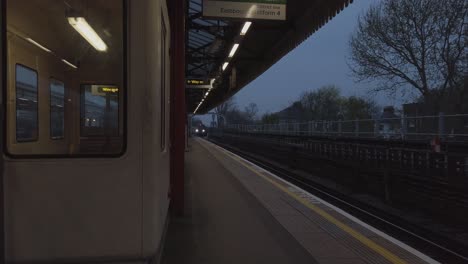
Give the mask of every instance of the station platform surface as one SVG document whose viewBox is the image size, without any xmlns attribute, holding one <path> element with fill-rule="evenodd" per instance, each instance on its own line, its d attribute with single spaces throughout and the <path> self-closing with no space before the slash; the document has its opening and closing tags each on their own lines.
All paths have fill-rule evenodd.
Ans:
<svg viewBox="0 0 468 264">
<path fill-rule="evenodd" d="M 203 139 L 197 138 L 189 140 L 190 151 L 186 153 L 186 211 L 184 217 L 171 219 L 167 233 L 162 262 L 166 264 L 201 263 L 263 263 L 267 264 L 286 263 L 340 263 L 349 264 L 372 263 L 437 263 L 433 259 L 365 224 L 351 216 L 301 189 L 290 184 L 270 173 Z"/>
</svg>

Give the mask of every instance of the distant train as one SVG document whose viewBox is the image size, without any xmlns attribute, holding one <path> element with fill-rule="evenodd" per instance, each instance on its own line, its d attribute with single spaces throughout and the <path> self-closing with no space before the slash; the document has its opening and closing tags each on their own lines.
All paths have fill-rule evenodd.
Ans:
<svg viewBox="0 0 468 264">
<path fill-rule="evenodd" d="M 2 12 L 2 51 L 6 58 L 6 79 L 3 94 L 6 115 L 4 141 L 4 167 L 6 259 L 12 263 L 145 263 L 157 256 L 165 228 L 169 204 L 170 173 L 169 128 L 170 71 L 169 50 L 171 33 L 166 0 L 54 0 L 42 1 L 20 0 L 5 0 L 1 2 Z"/>
<path fill-rule="evenodd" d="M 193 128 L 193 132 L 195 136 L 204 137 L 206 137 L 208 133 L 208 130 L 206 126 L 202 124 L 198 124 L 200 125 L 195 126 L 195 128 Z"/>
</svg>

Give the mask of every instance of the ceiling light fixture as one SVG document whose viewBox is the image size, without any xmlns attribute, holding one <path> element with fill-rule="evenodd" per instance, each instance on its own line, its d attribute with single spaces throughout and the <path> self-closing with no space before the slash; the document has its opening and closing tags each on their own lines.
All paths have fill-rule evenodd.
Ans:
<svg viewBox="0 0 468 264">
<path fill-rule="evenodd" d="M 78 69 L 78 67 L 64 59 L 62 59 L 62 63 L 63 62 L 69 66 L 75 69 Z"/>
<path fill-rule="evenodd" d="M 239 47 L 239 44 L 237 43 L 235 44 L 234 44 L 230 52 L 229 57 L 230 58 L 234 57 L 234 56 L 236 52 Z"/>
<path fill-rule="evenodd" d="M 246 35 L 249 29 L 252 24 L 252 22 L 248 21 L 246 22 L 245 22 L 240 34 L 242 36 Z"/>
<path fill-rule="evenodd" d="M 104 42 L 95 31 L 87 22 L 85 18 L 81 17 L 68 17 L 69 24 L 98 51 L 103 52 L 107 51 L 107 46 Z"/>
<path fill-rule="evenodd" d="M 36 46 L 45 51 L 49 53 L 51 53 L 51 50 L 48 49 L 42 45 L 30 38 L 26 38 L 26 40 Z"/>
<path fill-rule="evenodd" d="M 229 64 L 228 62 L 225 62 L 222 67 L 222 70 L 225 71 Z"/>
</svg>

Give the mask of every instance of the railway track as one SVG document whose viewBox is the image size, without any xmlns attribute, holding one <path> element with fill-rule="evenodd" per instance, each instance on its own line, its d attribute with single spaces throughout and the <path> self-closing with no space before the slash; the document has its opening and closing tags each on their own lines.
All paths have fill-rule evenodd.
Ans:
<svg viewBox="0 0 468 264">
<path fill-rule="evenodd" d="M 464 245 L 457 241 L 450 240 L 433 231 L 409 222 L 401 217 L 388 213 L 381 209 L 377 208 L 345 195 L 302 176 L 259 157 L 251 154 L 248 151 L 239 149 L 215 140 L 208 139 L 213 143 L 230 151 L 255 164 L 271 172 L 285 180 L 321 198 L 380 230 L 415 248 L 438 261 L 442 263 L 468 263 L 468 248 Z"/>
</svg>

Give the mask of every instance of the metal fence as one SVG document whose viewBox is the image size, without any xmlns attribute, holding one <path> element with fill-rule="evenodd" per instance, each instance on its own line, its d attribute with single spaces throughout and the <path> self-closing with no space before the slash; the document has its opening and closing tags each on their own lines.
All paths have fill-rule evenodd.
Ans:
<svg viewBox="0 0 468 264">
<path fill-rule="evenodd" d="M 418 140 L 438 138 L 448 141 L 468 141 L 468 114 L 447 115 L 441 114 L 437 116 L 404 116 L 396 118 L 356 120 L 318 121 L 314 121 L 295 123 L 263 124 L 234 124 L 226 125 L 225 128 L 231 132 L 258 133 L 262 134 L 319 136 L 350 137 L 369 138 L 396 139 L 410 140 L 414 139 Z"/>
</svg>

